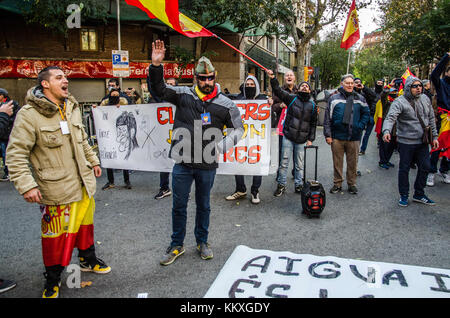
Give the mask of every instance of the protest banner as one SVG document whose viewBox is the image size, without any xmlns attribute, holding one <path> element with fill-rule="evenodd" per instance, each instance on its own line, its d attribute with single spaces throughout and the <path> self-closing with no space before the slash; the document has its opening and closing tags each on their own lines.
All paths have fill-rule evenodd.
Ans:
<svg viewBox="0 0 450 318">
<path fill-rule="evenodd" d="M 101 164 L 102 168 L 111 168 L 133 170 L 165 172 L 171 172 L 175 161 L 169 157 L 176 107 L 169 103 L 155 103 L 153 104 L 127 105 L 118 107 L 112 106 L 97 107 L 93 109 L 93 114 Z M 243 120 L 245 132 L 242 138 L 235 146 L 219 156 L 219 167 L 216 174 L 267 175 L 276 170 L 277 161 L 270 161 L 271 155 L 271 141 L 277 140 L 271 132 L 270 111 L 270 106 L 266 100 L 254 100 L 250 101 L 235 101 Z M 198 142 L 202 142 L 203 135 Z"/>
<path fill-rule="evenodd" d="M 241 245 L 236 247 L 205 295 L 206 298 L 344 298 L 450 298 L 450 270 L 406 265 L 341 258 L 330 256 L 317 256 L 306 254 L 297 254 L 286 252 L 252 249 L 246 246 Z"/>
</svg>

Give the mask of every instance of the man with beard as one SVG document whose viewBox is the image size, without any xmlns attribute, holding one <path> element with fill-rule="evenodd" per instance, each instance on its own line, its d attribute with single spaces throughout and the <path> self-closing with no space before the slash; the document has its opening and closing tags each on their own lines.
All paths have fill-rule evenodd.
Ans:
<svg viewBox="0 0 450 318">
<path fill-rule="evenodd" d="M 172 175 L 173 206 L 172 211 L 172 233 L 170 246 L 160 261 L 160 265 L 168 265 L 173 263 L 175 259 L 184 253 L 185 249 L 183 245 L 186 232 L 187 207 L 191 185 L 195 180 L 195 190 L 196 212 L 194 233 L 200 257 L 205 260 L 213 258 L 213 253 L 208 242 L 208 233 L 210 217 L 210 194 L 214 181 L 218 160 L 217 150 L 222 154 L 239 142 L 244 132 L 240 111 L 232 101 L 220 92 L 220 87 L 216 82 L 216 71 L 209 59 L 205 57 L 200 58 L 195 69 L 195 78 L 197 84 L 192 87 L 180 86 L 166 86 L 163 79 L 163 67 L 161 63 L 164 58 L 166 49 L 163 41 L 157 40 L 152 43 L 152 63 L 149 68 L 149 76 L 151 87 L 157 97 L 176 106 L 170 153 L 170 157 L 175 160 Z M 228 133 L 224 139 L 222 131 L 225 125 Z"/>
<path fill-rule="evenodd" d="M 259 84 L 257 80 L 253 75 L 249 75 L 246 79 L 241 87 L 241 93 L 236 95 L 228 95 L 229 98 L 233 100 L 266 100 L 269 98 L 264 94 L 260 94 L 260 88 Z M 234 193 L 226 197 L 226 200 L 231 201 L 239 199 L 245 197 L 247 194 L 246 190 L 245 180 L 243 175 L 235 175 L 236 189 Z M 253 182 L 251 188 L 251 202 L 254 204 L 260 204 L 259 189 L 262 183 L 262 176 L 253 176 Z"/>
<path fill-rule="evenodd" d="M 38 73 L 38 85 L 28 90 L 25 106 L 18 112 L 7 150 L 8 155 L 7 160 L 11 178 L 16 188 L 27 202 L 40 204 L 41 220 L 42 253 L 44 261 L 46 282 L 42 298 L 58 298 L 61 282 L 61 274 L 65 266 L 70 264 L 73 249 L 77 246 L 81 271 L 89 271 L 104 275 L 112 269 L 96 257 L 94 243 L 94 218 L 95 202 L 93 197 L 96 190 L 96 177 L 102 176 L 99 159 L 88 143 L 86 133 L 83 127 L 80 106 L 68 90 L 68 81 L 63 71 L 58 66 L 48 66 Z"/>
<path fill-rule="evenodd" d="M 431 127 L 433 138 L 432 144 L 434 149 L 437 149 L 439 145 L 435 121 L 434 112 L 428 98 L 422 94 L 423 84 L 419 79 L 413 76 L 409 76 L 405 81 L 404 94 L 394 100 L 384 121 L 382 129 L 383 133 L 383 140 L 390 143 L 392 129 L 395 123 L 397 126 L 397 135 L 398 149 L 400 157 L 398 177 L 398 187 L 400 195 L 399 206 L 404 207 L 408 206 L 409 188 L 409 171 L 412 160 L 416 161 L 418 169 L 414 187 L 413 201 L 429 205 L 435 205 L 435 202 L 430 199 L 425 195 L 424 190 L 426 184 L 427 174 L 430 169 L 429 145 L 423 142 L 424 129 L 422 125 Z"/>
<path fill-rule="evenodd" d="M 365 128 L 365 132 L 362 140 L 359 155 L 364 155 L 367 147 L 369 138 L 371 133 L 374 126 L 374 121 L 373 117 L 374 117 L 377 99 L 376 93 L 368 87 L 362 84 L 361 78 L 354 78 L 354 88 L 355 92 L 362 95 L 365 99 L 369 107 L 370 111 L 370 117 L 368 122 Z"/>
<path fill-rule="evenodd" d="M 347 165 L 347 177 L 348 191 L 352 194 L 357 194 L 358 190 L 356 186 L 357 169 L 359 142 L 361 138 L 362 131 L 366 126 L 369 120 L 370 112 L 367 104 L 363 96 L 354 92 L 354 78 L 352 74 L 346 74 L 341 79 L 341 85 L 336 94 L 332 95 L 328 100 L 328 105 L 325 113 L 324 122 L 324 134 L 327 142 L 331 147 L 333 157 L 334 175 L 333 187 L 330 189 L 330 193 L 334 194 L 342 191 L 343 175 L 343 160 L 345 153 Z"/>
<path fill-rule="evenodd" d="M 305 142 L 308 147 L 315 140 L 315 136 L 317 121 L 317 111 L 311 97 L 311 88 L 307 82 L 300 82 L 298 94 L 291 94 L 281 89 L 277 80 L 272 71 L 266 71 L 271 80 L 270 82 L 274 95 L 281 99 L 287 105 L 286 117 L 283 126 L 282 155 L 279 165 L 277 182 L 278 186 L 273 196 L 279 197 L 286 191 L 286 176 L 291 154 L 294 153 L 294 181 L 296 193 L 301 193 L 303 183 L 302 176 L 303 161 L 302 157 L 303 145 Z"/>
</svg>

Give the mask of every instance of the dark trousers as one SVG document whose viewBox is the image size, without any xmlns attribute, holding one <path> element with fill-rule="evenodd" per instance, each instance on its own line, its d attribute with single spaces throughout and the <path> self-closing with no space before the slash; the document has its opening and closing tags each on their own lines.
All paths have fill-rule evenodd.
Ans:
<svg viewBox="0 0 450 318">
<path fill-rule="evenodd" d="M 7 142 L 3 141 L 0 141 L 0 147 L 2 159 L 4 169 L 4 173 L 6 177 L 8 174 L 8 169 L 6 165 L 6 154 Z"/>
<path fill-rule="evenodd" d="M 430 160 L 431 168 L 430 173 L 437 173 L 438 171 L 437 167 L 439 159 L 439 151 L 434 151 L 436 152 L 432 152 L 430 156 Z M 442 173 L 447 173 L 449 170 L 449 161 L 445 158 L 447 157 L 442 157 L 442 158 L 439 170 Z"/>
<path fill-rule="evenodd" d="M 195 181 L 195 190 L 196 212 L 194 233 L 197 244 L 203 243 L 207 243 L 208 239 L 208 233 L 210 218 L 210 193 L 213 186 L 216 172 L 215 169 L 209 170 L 192 168 L 181 164 L 175 164 L 172 173 L 172 187 L 173 197 L 172 220 L 172 226 L 173 232 L 171 238 L 172 239 L 171 246 L 182 246 L 186 234 L 187 206 L 192 183 Z"/>
<path fill-rule="evenodd" d="M 160 172 L 160 189 L 163 190 L 169 190 L 169 177 L 170 173 L 168 172 Z"/>
<path fill-rule="evenodd" d="M 246 192 L 247 191 L 245 183 L 245 177 L 242 175 L 235 175 L 236 187 L 236 191 L 242 192 Z M 262 176 L 253 176 L 253 182 L 251 188 L 251 192 L 253 193 L 258 192 L 260 187 L 262 183 Z"/>
<path fill-rule="evenodd" d="M 107 174 L 108 182 L 114 184 L 114 169 L 111 169 L 107 168 Z M 129 183 L 129 170 L 123 170 L 123 174 L 124 180 L 125 183 Z"/>
<path fill-rule="evenodd" d="M 396 143 L 395 137 L 392 137 L 392 138 L 390 142 L 383 142 L 381 134 L 378 138 L 379 146 L 379 155 L 380 161 L 379 159 L 379 164 L 385 164 L 389 163 L 393 153 L 397 146 Z"/>
<path fill-rule="evenodd" d="M 369 138 L 374 126 L 374 122 L 372 117 L 369 121 L 369 122 L 366 127 L 364 135 L 361 142 L 361 146 L 360 150 L 361 152 L 365 152 L 367 147 Z"/>
<path fill-rule="evenodd" d="M 409 172 L 412 161 L 417 164 L 417 174 L 414 185 L 414 195 L 420 196 L 424 195 L 424 189 L 426 185 L 427 174 L 430 170 L 430 158 L 428 145 L 424 144 L 408 144 L 398 143 L 398 148 L 400 157 L 398 177 L 398 185 L 400 196 L 409 196 Z"/>
</svg>

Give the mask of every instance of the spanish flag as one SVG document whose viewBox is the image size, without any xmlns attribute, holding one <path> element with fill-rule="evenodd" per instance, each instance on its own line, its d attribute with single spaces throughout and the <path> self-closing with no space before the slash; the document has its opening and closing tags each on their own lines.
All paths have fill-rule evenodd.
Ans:
<svg viewBox="0 0 450 318">
<path fill-rule="evenodd" d="M 383 122 L 382 118 L 383 110 L 381 99 L 379 99 L 376 105 L 376 108 L 374 116 L 375 131 L 377 134 L 377 136 L 380 136 L 382 133 L 382 126 Z"/>
<path fill-rule="evenodd" d="M 211 32 L 200 25 L 183 14 L 179 12 L 179 7 L 178 0 L 125 0 L 128 5 L 132 5 L 137 7 L 146 13 L 152 19 L 156 18 L 168 26 L 180 33 L 188 37 L 209 37 L 214 35 Z"/>
<path fill-rule="evenodd" d="M 438 151 L 440 152 L 438 157 L 445 157 L 449 159 L 450 159 L 450 112 L 446 110 L 439 107 L 438 110 L 438 116 L 440 116 L 441 120 L 441 125 L 438 137 L 439 147 L 438 149 L 434 150 L 432 148 L 431 152 Z"/>
<path fill-rule="evenodd" d="M 360 38 L 359 23 L 358 16 L 356 8 L 355 0 L 353 0 L 352 4 L 349 11 L 347 19 L 346 24 L 341 41 L 340 47 L 347 50 L 355 44 Z"/>
</svg>

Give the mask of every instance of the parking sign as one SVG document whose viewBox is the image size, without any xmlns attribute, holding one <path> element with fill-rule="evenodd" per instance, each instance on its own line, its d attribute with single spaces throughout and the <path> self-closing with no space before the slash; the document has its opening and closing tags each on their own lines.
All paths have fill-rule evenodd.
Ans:
<svg viewBox="0 0 450 318">
<path fill-rule="evenodd" d="M 112 52 L 112 56 L 113 76 L 116 77 L 130 77 L 130 73 L 128 51 L 118 50 L 113 50 Z"/>
</svg>

